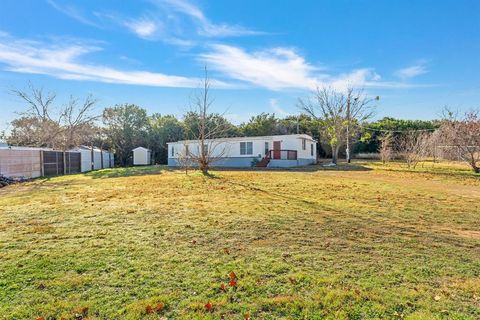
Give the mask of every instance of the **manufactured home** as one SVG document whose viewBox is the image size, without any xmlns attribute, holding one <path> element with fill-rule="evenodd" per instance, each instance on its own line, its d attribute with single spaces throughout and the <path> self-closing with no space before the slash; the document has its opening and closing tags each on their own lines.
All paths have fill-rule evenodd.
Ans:
<svg viewBox="0 0 480 320">
<path fill-rule="evenodd" d="M 151 150 L 143 147 L 138 147 L 134 149 L 133 150 L 133 165 L 150 165 L 151 163 Z"/>
<path fill-rule="evenodd" d="M 290 135 L 261 136 L 255 137 L 237 137 L 205 140 L 205 150 L 208 150 L 209 155 L 217 159 L 211 166 L 218 167 L 254 167 L 252 166 L 275 168 L 304 166 L 316 163 L 317 155 L 317 143 L 311 136 L 304 134 L 294 134 Z M 187 140 L 168 143 L 168 166 L 180 166 L 183 160 L 190 155 L 199 154 L 199 144 L 197 140 Z"/>
</svg>

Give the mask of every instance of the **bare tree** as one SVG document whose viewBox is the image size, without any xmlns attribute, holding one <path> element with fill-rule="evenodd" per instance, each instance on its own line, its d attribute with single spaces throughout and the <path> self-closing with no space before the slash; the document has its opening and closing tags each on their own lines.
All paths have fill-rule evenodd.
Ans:
<svg viewBox="0 0 480 320">
<path fill-rule="evenodd" d="M 427 156 L 429 151 L 430 135 L 429 133 L 422 131 L 408 131 L 399 138 L 398 148 L 403 158 L 406 162 L 408 168 L 411 168 L 415 169 L 419 162 Z"/>
<path fill-rule="evenodd" d="M 186 143 L 184 143 L 183 148 L 179 153 L 178 151 L 176 155 L 177 157 L 177 162 L 180 167 L 185 171 L 185 174 L 188 174 L 189 169 L 195 164 L 189 151 L 189 145 Z"/>
<path fill-rule="evenodd" d="M 94 122 L 99 116 L 92 115 L 93 109 L 97 101 L 88 95 L 83 102 L 71 96 L 69 100 L 66 104 L 59 106 L 55 105 L 56 93 L 44 93 L 42 89 L 38 89 L 29 84 L 29 92 L 20 90 L 15 90 L 12 92 L 28 105 L 26 112 L 19 113 L 20 117 L 12 121 L 12 133 L 9 138 L 12 143 L 32 146 L 58 148 L 65 150 L 78 144 L 90 140 L 93 133 Z"/>
<path fill-rule="evenodd" d="M 313 97 L 305 100 L 299 98 L 299 107 L 308 114 L 314 118 L 320 121 L 321 125 L 320 131 L 322 136 L 330 146 L 332 150 L 332 163 L 337 163 L 338 155 L 341 146 L 351 138 L 355 136 L 358 131 L 360 125 L 372 116 L 374 108 L 373 101 L 378 99 L 378 97 L 372 99 L 366 96 L 362 90 L 356 90 L 352 88 L 348 88 L 346 92 L 342 92 L 329 88 L 317 88 L 313 95 Z"/>
<path fill-rule="evenodd" d="M 393 147 L 394 137 L 392 133 L 393 132 L 388 132 L 380 137 L 379 136 L 380 143 L 379 152 L 382 163 L 384 164 L 392 159 L 393 153 Z"/>
<path fill-rule="evenodd" d="M 210 108 L 214 101 L 210 95 L 211 83 L 208 74 L 207 67 L 205 67 L 205 73 L 201 89 L 196 93 L 190 106 L 190 116 L 194 115 L 197 119 L 197 124 L 186 127 L 186 135 L 192 137 L 195 144 L 190 144 L 188 151 L 186 156 L 197 165 L 203 174 L 208 174 L 208 171 L 211 166 L 226 155 L 228 150 L 228 144 L 224 141 L 215 139 L 227 136 L 227 133 L 230 128 L 226 122 L 209 121 L 216 115 L 210 112 Z"/>
<path fill-rule="evenodd" d="M 443 148 L 448 152 L 456 154 L 460 160 L 467 162 L 475 173 L 480 173 L 480 117 L 479 110 L 468 111 L 461 119 L 449 119 L 444 121 L 439 130 L 443 139 L 444 144 Z"/>
</svg>

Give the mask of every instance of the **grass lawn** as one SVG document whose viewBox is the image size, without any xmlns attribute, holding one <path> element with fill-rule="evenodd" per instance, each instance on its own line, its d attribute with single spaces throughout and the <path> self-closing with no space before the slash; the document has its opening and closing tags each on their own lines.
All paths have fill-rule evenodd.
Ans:
<svg viewBox="0 0 480 320">
<path fill-rule="evenodd" d="M 474 175 L 461 165 L 421 165 L 413 172 L 396 163 L 386 166 L 372 162 L 357 162 L 333 169 L 316 166 L 307 170 L 235 171 L 214 171 L 211 178 L 155 167 L 102 170 L 88 174 L 44 179 L 0 189 L 0 319 L 239 319 L 347 319 L 480 319 L 480 175 Z M 210 302 L 210 313 L 204 306 Z"/>
</svg>

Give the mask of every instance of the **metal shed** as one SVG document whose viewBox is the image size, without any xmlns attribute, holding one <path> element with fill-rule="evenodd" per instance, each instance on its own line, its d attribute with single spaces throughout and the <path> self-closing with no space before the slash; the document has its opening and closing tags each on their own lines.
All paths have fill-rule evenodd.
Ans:
<svg viewBox="0 0 480 320">
<path fill-rule="evenodd" d="M 114 154 L 108 151 L 104 150 L 94 147 L 92 147 L 83 145 L 78 147 L 71 150 L 72 151 L 81 152 L 81 172 L 86 172 L 92 170 L 92 164 L 93 166 L 93 170 L 97 170 L 105 168 L 112 168 L 114 163 Z M 92 154 L 93 156 L 93 162 L 92 159 Z"/>
</svg>

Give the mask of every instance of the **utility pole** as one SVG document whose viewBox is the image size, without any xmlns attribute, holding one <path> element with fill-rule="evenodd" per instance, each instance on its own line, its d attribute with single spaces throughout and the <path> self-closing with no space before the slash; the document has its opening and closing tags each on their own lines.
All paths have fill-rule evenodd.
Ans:
<svg viewBox="0 0 480 320">
<path fill-rule="evenodd" d="M 350 95 L 348 95 L 347 104 L 347 119 L 346 138 L 346 157 L 347 163 L 349 163 L 351 162 L 350 151 L 349 135 L 350 119 Z"/>
<path fill-rule="evenodd" d="M 351 112 L 351 95 L 349 92 L 347 99 L 347 106 L 346 111 L 347 115 L 346 116 L 347 120 L 346 135 L 346 157 L 347 163 L 351 163 L 350 141 L 350 132 Z M 354 100 L 356 109 L 358 109 L 359 97 L 355 97 Z M 376 96 L 373 100 L 379 101 L 380 100 L 380 96 Z M 363 101 L 363 105 L 367 104 Z"/>
</svg>

